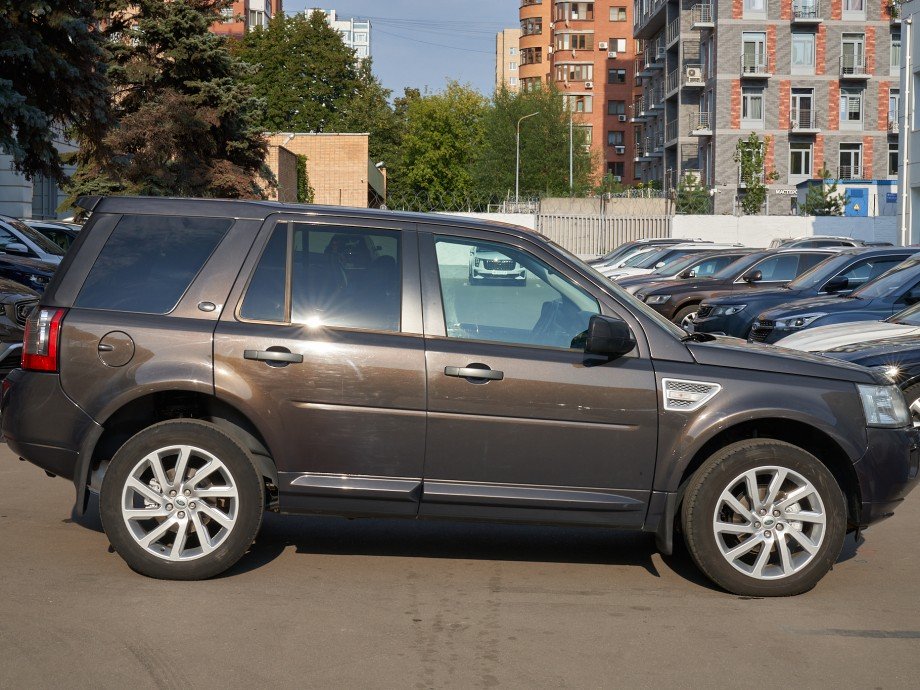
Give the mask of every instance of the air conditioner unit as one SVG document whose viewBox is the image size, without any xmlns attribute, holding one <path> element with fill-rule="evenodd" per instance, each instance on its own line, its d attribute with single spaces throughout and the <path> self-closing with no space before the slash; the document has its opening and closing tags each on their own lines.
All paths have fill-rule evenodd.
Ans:
<svg viewBox="0 0 920 690">
<path fill-rule="evenodd" d="M 616 154 L 621 154 L 619 155 L 625 154 L 625 146 L 616 146 L 615 149 Z"/>
<path fill-rule="evenodd" d="M 702 69 L 698 67 L 687 67 L 685 72 L 687 83 L 697 83 L 701 84 L 704 83 L 703 74 Z"/>
<path fill-rule="evenodd" d="M 618 55 L 619 54 L 615 51 L 612 51 L 608 52 L 608 59 L 617 59 Z"/>
<path fill-rule="evenodd" d="M 618 116 L 619 123 L 620 122 L 627 122 L 627 116 L 624 114 L 622 114 Z"/>
<path fill-rule="evenodd" d="M 590 81 L 588 81 L 584 83 L 585 89 L 589 89 L 587 90 L 593 89 L 594 84 Z"/>
<path fill-rule="evenodd" d="M 547 49 L 547 53 L 551 55 L 554 51 L 554 46 L 550 45 Z"/>
<path fill-rule="evenodd" d="M 599 50 L 604 51 L 608 50 L 608 43 L 606 42 L 599 42 L 598 45 Z"/>
</svg>

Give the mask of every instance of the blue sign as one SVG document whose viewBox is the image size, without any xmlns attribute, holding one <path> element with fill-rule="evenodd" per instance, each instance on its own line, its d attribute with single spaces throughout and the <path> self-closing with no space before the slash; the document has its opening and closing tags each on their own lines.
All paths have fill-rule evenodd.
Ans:
<svg viewBox="0 0 920 690">
<path fill-rule="evenodd" d="M 886 203 L 897 203 L 898 199 L 898 194 L 896 193 L 889 192 L 887 193 L 886 194 Z"/>
<path fill-rule="evenodd" d="M 847 189 L 848 201 L 845 211 L 845 216 L 850 217 L 863 217 L 868 216 L 868 189 L 864 188 Z"/>
</svg>

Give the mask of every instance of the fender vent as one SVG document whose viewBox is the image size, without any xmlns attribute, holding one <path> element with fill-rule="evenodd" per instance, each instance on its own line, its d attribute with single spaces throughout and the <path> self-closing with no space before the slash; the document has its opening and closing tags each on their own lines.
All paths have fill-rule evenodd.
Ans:
<svg viewBox="0 0 920 690">
<path fill-rule="evenodd" d="M 688 380 L 669 379 L 662 379 L 664 410 L 688 412 L 697 410 L 716 395 L 721 389 L 721 384 Z"/>
</svg>

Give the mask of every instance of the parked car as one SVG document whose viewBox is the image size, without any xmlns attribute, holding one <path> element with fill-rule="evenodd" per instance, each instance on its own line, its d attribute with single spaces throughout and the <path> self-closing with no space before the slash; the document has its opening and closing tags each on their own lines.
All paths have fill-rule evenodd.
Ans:
<svg viewBox="0 0 920 690">
<path fill-rule="evenodd" d="M 920 426 L 920 340 L 917 333 L 920 329 L 916 326 L 913 333 L 862 342 L 856 342 L 822 351 L 823 355 L 878 370 L 902 389 L 915 427 Z"/>
<path fill-rule="evenodd" d="M 692 253 L 679 260 L 656 269 L 647 275 L 629 276 L 617 279 L 617 284 L 631 294 L 635 294 L 638 290 L 666 280 L 698 278 L 710 277 L 723 270 L 735 261 L 755 251 L 754 249 L 736 248 L 700 253 Z"/>
<path fill-rule="evenodd" d="M 782 346 L 798 349 L 812 349 L 813 343 L 824 338 L 824 333 L 813 334 L 806 331 L 822 326 L 868 321 L 880 321 L 920 301 L 920 256 L 916 256 L 905 261 L 845 296 L 832 295 L 801 300 L 766 310 L 759 314 L 752 326 L 749 339 L 756 342 L 775 343 L 782 341 Z"/>
<path fill-rule="evenodd" d="M 771 242 L 770 248 L 812 248 L 835 247 L 857 247 L 866 245 L 865 241 L 843 236 L 806 236 L 804 237 L 794 238 L 776 239 Z"/>
<path fill-rule="evenodd" d="M 0 278 L 7 279 L 25 286 L 39 293 L 43 292 L 51 280 L 58 265 L 34 259 L 20 256 L 0 254 Z"/>
<path fill-rule="evenodd" d="M 713 251 L 717 249 L 728 249 L 737 248 L 742 245 L 733 245 L 709 243 L 699 243 L 691 242 L 659 248 L 649 252 L 634 256 L 617 268 L 594 267 L 607 277 L 613 280 L 628 276 L 647 275 L 657 269 L 662 268 L 681 260 L 687 255 Z"/>
<path fill-rule="evenodd" d="M 847 294 L 913 255 L 914 251 L 908 248 L 893 248 L 854 248 L 844 250 L 826 259 L 788 284 L 775 289 L 747 292 L 742 295 L 730 293 L 725 295 L 716 294 L 702 302 L 694 322 L 694 329 L 699 332 L 714 333 L 746 338 L 756 317 L 767 309 L 802 299 L 826 295 L 840 295 Z"/>
<path fill-rule="evenodd" d="M 56 222 L 44 221 L 29 219 L 22 219 L 22 222 L 43 235 L 66 252 L 77 237 L 79 230 L 78 226 Z"/>
<path fill-rule="evenodd" d="M 509 284 L 526 285 L 526 269 L 514 259 L 498 251 L 476 247 L 470 249 L 468 272 L 470 284 L 482 283 L 487 280 L 503 282 Z"/>
<path fill-rule="evenodd" d="M 36 259 L 53 264 L 59 264 L 64 254 L 63 249 L 39 232 L 33 229 L 18 219 L 6 216 L 0 216 L 0 254 Z"/>
<path fill-rule="evenodd" d="M 800 275 L 836 252 L 834 249 L 793 249 L 789 250 L 767 250 L 753 253 L 737 261 L 710 278 L 665 281 L 637 291 L 636 296 L 664 316 L 687 329 L 693 329 L 700 303 L 711 298 L 717 293 L 732 292 L 736 293 L 780 286 Z"/>
<path fill-rule="evenodd" d="M 23 331 L 26 319 L 31 311 L 38 303 L 38 293 L 18 283 L 5 279 L 0 278 L 0 378 L 4 377 L 11 371 L 19 367 L 23 340 Z"/>
<path fill-rule="evenodd" d="M 669 553 L 678 516 L 691 555 L 708 577 L 729 591 L 749 596 L 791 595 L 814 587 L 838 558 L 845 534 L 888 516 L 919 480 L 920 442 L 900 390 L 878 372 L 822 357 L 682 331 L 558 246 L 525 229 L 456 217 L 252 202 L 111 197 L 80 200 L 93 214 L 70 258 L 27 320 L 22 368 L 12 372 L 2 387 L 0 430 L 13 455 L 75 482 L 78 514 L 86 510 L 87 489 L 98 491 L 102 525 L 116 552 L 138 573 L 179 581 L 213 576 L 229 568 L 250 548 L 265 511 L 359 517 L 448 518 L 632 529 L 655 533 L 661 550 Z M 470 286 L 466 273 L 469 249 L 501 252 L 528 270 L 527 287 L 499 291 Z M 391 270 L 345 268 L 324 250 L 336 232 L 370 236 Z"/>
<path fill-rule="evenodd" d="M 625 255 L 637 249 L 647 248 L 681 243 L 687 241 L 679 238 L 645 238 L 625 243 L 620 245 L 608 252 L 596 258 L 590 259 L 587 263 L 594 266 L 614 263 L 616 259 Z"/>
</svg>

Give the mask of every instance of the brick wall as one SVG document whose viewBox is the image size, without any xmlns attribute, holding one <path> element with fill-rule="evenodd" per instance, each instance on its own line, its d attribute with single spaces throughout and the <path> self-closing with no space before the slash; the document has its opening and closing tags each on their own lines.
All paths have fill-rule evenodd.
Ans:
<svg viewBox="0 0 920 690">
<path fill-rule="evenodd" d="M 776 25 L 769 25 L 766 32 L 767 48 L 767 58 L 768 72 L 772 74 L 776 73 L 776 50 L 777 46 L 776 35 Z"/>
<path fill-rule="evenodd" d="M 865 179 L 873 179 L 873 167 L 874 145 L 874 138 L 871 136 L 863 136 L 863 168 L 862 177 Z"/>
<path fill-rule="evenodd" d="M 771 136 L 765 138 L 764 171 L 767 177 L 768 183 L 770 185 L 769 178 L 775 169 L 775 137 Z"/>
<path fill-rule="evenodd" d="M 732 19 L 741 19 L 743 16 L 743 0 L 732 0 Z"/>
<path fill-rule="evenodd" d="M 878 98 L 878 129 L 886 131 L 889 117 L 889 97 L 892 86 L 891 82 L 884 81 L 879 83 Z"/>
<path fill-rule="evenodd" d="M 784 130 L 788 129 L 790 125 L 790 111 L 791 89 L 791 80 L 781 80 L 779 83 L 779 116 L 778 125 L 779 129 Z"/>
<path fill-rule="evenodd" d="M 821 75 L 825 74 L 826 68 L 826 28 L 824 24 L 818 26 L 816 41 L 816 63 L 815 67 L 816 75 Z"/>
<path fill-rule="evenodd" d="M 295 154 L 282 146 L 269 144 L 266 160 L 266 164 L 275 176 L 276 187 L 271 188 L 264 180 L 259 183 L 267 197 L 271 200 L 289 203 L 297 203 L 297 159 Z"/>
<path fill-rule="evenodd" d="M 812 176 L 816 178 L 818 172 L 826 162 L 824 159 L 825 152 L 824 147 L 824 135 L 820 134 L 816 135 L 813 147 Z"/>
<path fill-rule="evenodd" d="M 780 0 L 780 19 L 785 20 L 791 20 L 792 12 L 791 13 L 792 4 L 792 0 Z"/>
<path fill-rule="evenodd" d="M 828 130 L 839 130 L 840 88 L 840 84 L 836 81 L 831 81 L 828 85 Z"/>
<path fill-rule="evenodd" d="M 842 0 L 830 0 L 831 12 L 831 20 L 841 20 L 842 16 Z"/>
<path fill-rule="evenodd" d="M 876 28 L 868 25 L 865 29 L 865 41 L 866 67 L 868 74 L 875 74 L 876 43 L 875 36 Z"/>
<path fill-rule="evenodd" d="M 741 83 L 740 79 L 732 80 L 731 99 L 731 127 L 734 129 L 740 129 L 741 113 Z"/>
</svg>

